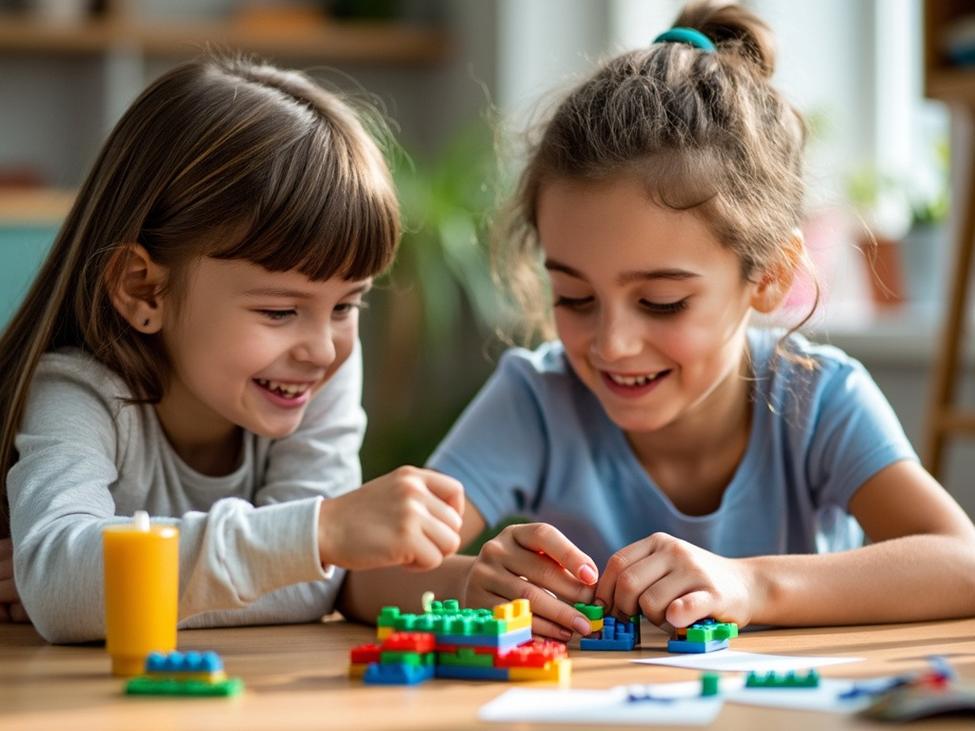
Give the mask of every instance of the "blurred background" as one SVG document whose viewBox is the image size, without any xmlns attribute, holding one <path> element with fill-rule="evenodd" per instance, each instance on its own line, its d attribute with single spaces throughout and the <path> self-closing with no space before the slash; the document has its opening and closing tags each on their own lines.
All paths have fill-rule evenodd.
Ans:
<svg viewBox="0 0 975 731">
<path fill-rule="evenodd" d="M 521 134 L 606 55 L 645 44 L 670 25 L 683 3 L 666 0 L 0 0 L 0 326 L 15 309 L 102 141 L 123 111 L 150 79 L 208 47 L 252 52 L 280 65 L 295 67 L 382 110 L 401 147 L 391 153 L 407 227 L 399 261 L 373 294 L 363 324 L 367 370 L 365 399 L 371 421 L 362 461 L 367 479 L 403 463 L 422 463 L 490 372 L 503 346 L 495 332 L 511 314 L 502 306 L 488 275 L 486 244 L 491 215 L 517 175 Z M 806 329 L 817 339 L 833 342 L 863 361 L 887 394 L 918 451 L 925 451 L 925 429 L 952 268 L 951 253 L 959 222 L 949 201 L 967 170 L 971 130 L 965 116 L 925 97 L 933 67 L 975 62 L 975 2 L 936 2 L 938 28 L 929 28 L 926 54 L 923 0 L 747 0 L 773 27 L 780 47 L 775 81 L 809 120 L 807 240 L 824 289 L 823 305 Z M 971 514 L 975 515 L 975 443 L 955 439 L 945 453 L 940 479 Z M 960 402 L 975 402 L 975 338 L 962 339 Z M 790 325 L 800 321 L 813 300 L 809 281 L 798 283 L 778 321 Z"/>
</svg>

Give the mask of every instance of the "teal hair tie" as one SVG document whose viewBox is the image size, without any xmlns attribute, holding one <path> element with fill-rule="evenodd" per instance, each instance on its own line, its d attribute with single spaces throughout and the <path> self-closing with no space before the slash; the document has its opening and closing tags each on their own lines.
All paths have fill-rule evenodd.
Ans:
<svg viewBox="0 0 975 731">
<path fill-rule="evenodd" d="M 703 33 L 693 28 L 681 27 L 674 27 L 660 34 L 654 39 L 654 43 L 662 43 L 666 42 L 685 43 L 708 53 L 716 52 L 716 47 L 712 40 Z"/>
</svg>

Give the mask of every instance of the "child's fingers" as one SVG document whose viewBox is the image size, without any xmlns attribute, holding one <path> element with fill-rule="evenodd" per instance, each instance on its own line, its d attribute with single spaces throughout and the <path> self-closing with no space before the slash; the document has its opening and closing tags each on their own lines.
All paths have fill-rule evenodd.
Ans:
<svg viewBox="0 0 975 731">
<path fill-rule="evenodd" d="M 710 592 L 703 590 L 697 590 L 685 594 L 672 601 L 665 611 L 666 621 L 674 627 L 686 627 L 703 618 L 720 614 L 714 606 L 714 598 Z"/>
<path fill-rule="evenodd" d="M 499 588 L 491 590 L 499 595 L 514 598 L 524 598 L 530 602 L 533 618 L 545 619 L 562 628 L 587 636 L 591 630 L 591 625 L 589 619 L 569 604 L 553 596 L 548 592 L 517 576 L 509 575 L 499 583 Z"/>
<path fill-rule="evenodd" d="M 526 550 L 536 553 L 541 552 L 555 561 L 586 585 L 594 585 L 598 578 L 598 572 L 592 559 L 582 552 L 563 534 L 553 526 L 543 523 L 515 526 L 512 534 L 516 542 Z"/>
<path fill-rule="evenodd" d="M 508 574 L 521 577 L 538 587 L 554 594 L 562 600 L 569 603 L 584 602 L 588 604 L 592 596 L 592 588 L 581 583 L 558 563 L 545 554 L 527 551 L 516 545 L 513 549 L 503 550 L 494 560 L 499 563 Z"/>
<path fill-rule="evenodd" d="M 572 632 L 544 618 L 533 614 L 532 627 L 533 635 L 537 635 L 549 638 L 563 642 L 568 642 L 572 636 Z"/>
<path fill-rule="evenodd" d="M 456 534 L 460 532 L 463 522 L 461 516 L 452 505 L 440 499 L 429 491 L 426 491 L 420 500 L 432 518 L 438 521 Z"/>
<path fill-rule="evenodd" d="M 433 494 L 453 508 L 459 515 L 463 516 L 465 503 L 463 485 L 457 480 L 444 474 L 425 469 L 420 471 L 428 488 Z"/>
<path fill-rule="evenodd" d="M 0 603 L 5 604 L 9 604 L 20 600 L 13 579 L 4 579 L 0 581 Z"/>
<path fill-rule="evenodd" d="M 685 572 L 670 572 L 656 580 L 648 583 L 646 588 L 639 597 L 639 607 L 643 614 L 658 627 L 668 620 L 667 613 L 673 601 L 695 590 L 695 585 Z M 674 624 L 674 627 L 686 626 Z"/>
<path fill-rule="evenodd" d="M 633 543 L 616 552 L 609 560 L 596 587 L 595 602 L 607 608 L 616 606 L 617 585 L 620 575 L 636 562 L 646 557 L 649 553 L 649 539 L 644 539 Z M 636 606 L 637 593 L 632 592 L 632 604 L 626 604 L 631 608 Z M 626 616 L 631 616 L 635 612 L 631 611 Z"/>
<path fill-rule="evenodd" d="M 428 571 L 438 567 L 443 563 L 444 551 L 425 534 L 413 538 L 409 549 L 412 554 L 412 561 L 404 564 L 405 568 L 416 571 Z"/>
<path fill-rule="evenodd" d="M 437 516 L 429 515 L 423 519 L 422 530 L 427 539 L 435 546 L 441 557 L 455 554 L 460 547 L 460 536 L 458 532 Z M 444 506 L 447 511 L 452 512 L 451 508 Z"/>
</svg>

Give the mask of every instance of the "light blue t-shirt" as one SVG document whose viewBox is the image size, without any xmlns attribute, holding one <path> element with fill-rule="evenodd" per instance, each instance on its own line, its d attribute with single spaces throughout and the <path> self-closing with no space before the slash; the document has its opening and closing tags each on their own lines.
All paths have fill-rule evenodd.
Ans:
<svg viewBox="0 0 975 731">
<path fill-rule="evenodd" d="M 559 341 L 545 344 L 534 351 L 513 348 L 503 356 L 498 368 L 429 460 L 429 466 L 462 481 L 468 498 L 491 526 L 512 515 L 526 515 L 555 526 L 601 567 L 615 551 L 660 530 L 727 557 L 836 551 L 860 545 L 863 532 L 846 510 L 852 495 L 872 476 L 895 461 L 918 459 L 887 400 L 862 365 L 836 348 L 812 344 L 800 335 L 788 336 L 788 350 L 814 359 L 819 366 L 812 371 L 775 353 L 780 331 L 751 329 L 747 332 L 753 371 L 753 417 L 747 449 L 715 513 L 693 517 L 680 512 L 641 466 L 621 430 L 610 420 L 598 400 L 573 373 Z"/>
</svg>

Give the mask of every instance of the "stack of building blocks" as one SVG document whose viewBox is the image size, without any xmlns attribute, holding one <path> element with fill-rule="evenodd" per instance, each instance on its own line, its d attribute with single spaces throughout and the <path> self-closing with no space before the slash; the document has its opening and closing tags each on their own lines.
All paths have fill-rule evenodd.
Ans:
<svg viewBox="0 0 975 731">
<path fill-rule="evenodd" d="M 679 628 L 675 630 L 675 636 L 668 641 L 667 648 L 669 652 L 678 653 L 705 653 L 727 648 L 730 639 L 738 636 L 738 628 L 736 623 L 722 623 L 710 618 L 705 618 L 685 628 Z"/>
<path fill-rule="evenodd" d="M 745 686 L 749 688 L 787 688 L 791 689 L 800 688 L 818 688 L 820 683 L 819 673 L 813 669 L 802 675 L 792 671 L 782 674 L 772 671 L 765 673 L 750 672 L 747 676 Z"/>
<path fill-rule="evenodd" d="M 532 614 L 528 600 L 518 600 L 496 606 L 493 611 L 485 609 L 461 609 L 457 600 L 431 601 L 428 611 L 421 614 L 404 614 L 396 607 L 384 607 L 377 621 L 377 637 L 380 643 L 358 646 L 350 652 L 350 676 L 363 678 L 367 684 L 417 684 L 432 677 L 443 678 L 499 680 L 537 680 L 562 683 L 570 679 L 571 665 L 564 643 L 545 640 L 533 640 L 531 633 Z"/>
<path fill-rule="evenodd" d="M 605 617 L 603 607 L 581 603 L 577 603 L 573 606 L 590 620 L 590 635 L 580 639 L 580 649 L 598 651 L 631 651 L 640 645 L 640 619 L 638 615 L 632 617 L 627 621 L 618 620 L 612 617 Z"/>
<path fill-rule="evenodd" d="M 239 694 L 244 687 L 241 678 L 228 678 L 224 671 L 222 661 L 216 652 L 171 652 L 167 654 L 159 653 L 152 653 L 146 658 L 145 675 L 131 679 L 126 683 L 125 693 L 135 695 L 221 696 L 230 696 Z"/>
</svg>

